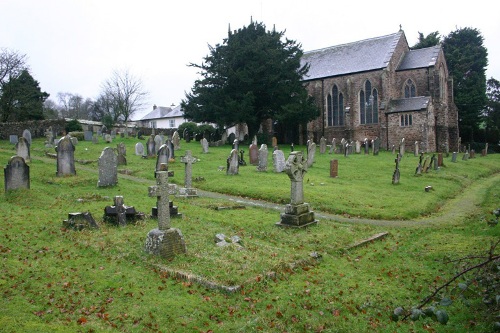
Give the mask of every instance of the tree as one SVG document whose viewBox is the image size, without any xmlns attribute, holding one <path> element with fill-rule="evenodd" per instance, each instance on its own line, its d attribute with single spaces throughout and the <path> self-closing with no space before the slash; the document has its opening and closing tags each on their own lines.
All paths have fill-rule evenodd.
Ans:
<svg viewBox="0 0 500 333">
<path fill-rule="evenodd" d="M 43 110 L 43 103 L 49 96 L 47 92 L 42 92 L 37 81 L 29 73 L 25 68 L 17 78 L 11 78 L 7 83 L 3 84 L 2 95 L 0 98 L 1 122 L 14 121 L 39 120 L 44 119 Z"/>
<path fill-rule="evenodd" d="M 500 143 L 500 82 L 494 78 L 490 78 L 487 82 L 487 106 L 484 111 L 483 115 L 485 131 L 485 138 L 487 142 Z"/>
<path fill-rule="evenodd" d="M 57 119 L 59 115 L 59 108 L 57 104 L 51 99 L 46 99 L 43 104 L 43 111 L 44 119 Z"/>
<path fill-rule="evenodd" d="M 15 51 L 12 51 L 1 47 L 0 52 L 0 90 L 3 90 L 3 85 L 10 81 L 13 78 L 17 78 L 23 71 L 28 69 L 26 62 L 26 55 L 21 54 Z"/>
<path fill-rule="evenodd" d="M 105 108 L 106 113 L 112 116 L 114 123 L 118 122 L 120 120 L 127 122 L 133 114 L 144 107 L 148 93 L 148 92 L 144 90 L 142 80 L 134 76 L 127 70 L 118 71 L 116 70 L 112 72 L 112 76 L 103 83 L 101 93 L 98 99 Z"/>
<path fill-rule="evenodd" d="M 440 42 L 440 38 L 439 33 L 440 32 L 436 31 L 431 33 L 424 37 L 424 33 L 418 32 L 419 36 L 418 42 L 410 49 L 420 49 L 435 46 L 439 44 Z"/>
<path fill-rule="evenodd" d="M 301 81 L 302 77 L 308 72 L 309 65 L 301 66 L 300 61 L 303 54 L 300 44 L 288 39 L 282 40 L 285 32 L 267 31 L 264 23 L 252 22 L 247 26 L 233 32 L 228 31 L 228 37 L 214 47 L 209 46 L 210 54 L 205 57 L 201 65 L 191 63 L 190 66 L 200 69 L 201 78 L 196 80 L 190 93 L 186 93 L 185 98 L 181 103 L 186 118 L 196 122 L 205 122 L 217 124 L 220 128 L 233 126 L 238 123 L 247 123 L 250 138 L 257 133 L 262 122 L 268 119 L 278 119 L 291 127 L 315 119 L 319 114 L 319 110 L 308 95 Z"/>
<path fill-rule="evenodd" d="M 487 51 L 483 44 L 483 38 L 478 30 L 473 28 L 462 28 L 450 33 L 443 41 L 443 48 L 450 74 L 453 78 L 454 82 L 454 99 L 459 111 L 459 130 L 464 142 L 474 142 L 474 134 L 478 132 L 481 119 L 481 113 L 484 109 L 487 101 L 486 94 L 486 68 L 488 63 L 487 56 Z"/>
</svg>

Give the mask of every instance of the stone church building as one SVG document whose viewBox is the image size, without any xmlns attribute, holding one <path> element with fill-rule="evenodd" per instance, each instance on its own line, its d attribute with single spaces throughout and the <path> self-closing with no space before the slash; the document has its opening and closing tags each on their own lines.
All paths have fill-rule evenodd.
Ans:
<svg viewBox="0 0 500 333">
<path fill-rule="evenodd" d="M 459 135 L 458 128 L 458 112 L 453 99 L 453 82 L 449 75 L 442 47 L 438 46 L 415 50 L 410 49 L 404 33 L 401 29 L 396 33 L 346 44 L 329 47 L 304 53 L 301 64 L 310 63 L 310 69 L 304 81 L 310 95 L 314 97 L 321 111 L 321 116 L 307 125 L 307 136 L 317 142 L 324 136 L 330 143 L 333 138 L 340 140 L 344 138 L 350 141 L 380 138 L 381 147 L 389 149 L 393 146 L 398 147 L 401 139 L 405 138 L 407 149 L 412 151 L 415 140 L 420 143 L 421 150 L 431 152 L 450 150 L 455 152 L 458 148 Z"/>
</svg>

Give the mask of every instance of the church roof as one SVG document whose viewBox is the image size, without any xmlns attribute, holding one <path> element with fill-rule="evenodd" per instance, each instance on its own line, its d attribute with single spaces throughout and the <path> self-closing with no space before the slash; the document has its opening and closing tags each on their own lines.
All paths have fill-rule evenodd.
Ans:
<svg viewBox="0 0 500 333">
<path fill-rule="evenodd" d="M 390 101 L 387 113 L 409 112 L 410 111 L 418 111 L 427 109 L 431 97 L 421 96 L 420 97 L 416 97 L 400 99 L 392 100 Z"/>
<path fill-rule="evenodd" d="M 184 115 L 180 105 L 177 106 L 173 108 L 169 107 L 161 107 L 163 106 L 154 107 L 153 111 L 152 111 L 141 118 L 140 120 L 144 120 L 159 119 L 168 118 L 183 117 Z"/>
<path fill-rule="evenodd" d="M 400 64 L 396 70 L 399 71 L 413 69 L 430 67 L 435 65 L 438 57 L 441 46 L 437 45 L 431 47 L 409 51 L 405 56 Z"/>
<path fill-rule="evenodd" d="M 308 63 L 311 65 L 308 73 L 303 79 L 306 81 L 321 78 L 355 73 L 385 68 L 389 63 L 399 40 L 404 35 L 403 31 L 399 31 L 393 34 L 330 47 L 312 51 L 305 52 L 301 60 L 301 65 Z"/>
</svg>

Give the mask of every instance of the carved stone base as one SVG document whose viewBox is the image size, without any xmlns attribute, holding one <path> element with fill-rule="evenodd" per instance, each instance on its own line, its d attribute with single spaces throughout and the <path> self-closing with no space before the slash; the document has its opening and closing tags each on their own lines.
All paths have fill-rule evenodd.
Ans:
<svg viewBox="0 0 500 333">
<path fill-rule="evenodd" d="M 182 214 L 180 213 L 178 213 L 178 206 L 174 206 L 173 203 L 173 201 L 169 201 L 169 210 L 170 214 L 169 214 L 171 218 L 182 218 Z M 158 216 L 158 212 L 157 207 L 152 207 L 151 215 L 153 218 L 157 218 Z"/>
<path fill-rule="evenodd" d="M 180 197 L 185 197 L 189 198 L 194 197 L 198 197 L 197 190 L 198 189 L 192 188 L 179 188 L 179 192 L 177 196 Z"/>
<path fill-rule="evenodd" d="M 145 243 L 145 250 L 147 253 L 159 256 L 168 260 L 172 260 L 176 255 L 186 253 L 187 251 L 185 243 L 184 238 L 180 230 L 175 228 L 171 228 L 167 230 L 152 229 L 148 234 Z"/>
<path fill-rule="evenodd" d="M 295 205 L 287 204 L 285 207 L 285 213 L 281 213 L 281 221 L 276 223 L 277 226 L 285 227 L 300 228 L 308 226 L 319 222 L 315 219 L 314 212 L 310 210 L 309 204 L 305 203 L 302 204 Z"/>
</svg>

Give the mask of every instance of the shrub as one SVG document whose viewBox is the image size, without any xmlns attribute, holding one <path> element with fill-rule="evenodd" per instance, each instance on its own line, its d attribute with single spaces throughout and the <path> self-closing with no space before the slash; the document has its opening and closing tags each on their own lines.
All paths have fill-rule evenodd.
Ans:
<svg viewBox="0 0 500 333">
<path fill-rule="evenodd" d="M 78 120 L 74 119 L 69 121 L 66 123 L 65 129 L 67 133 L 79 131 L 82 131 L 82 127 Z"/>
</svg>

